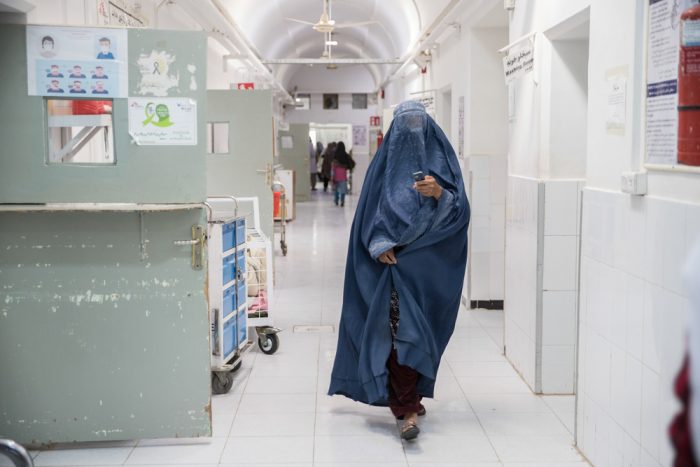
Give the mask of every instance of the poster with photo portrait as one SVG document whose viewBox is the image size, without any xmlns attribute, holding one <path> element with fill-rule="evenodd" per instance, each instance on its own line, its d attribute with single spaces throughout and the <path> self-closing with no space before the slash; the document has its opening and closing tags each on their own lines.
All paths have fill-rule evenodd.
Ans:
<svg viewBox="0 0 700 467">
<path fill-rule="evenodd" d="M 128 87 L 128 77 L 127 60 L 128 46 L 127 31 L 123 29 L 107 28 L 96 28 L 33 26 L 27 26 L 28 95 L 43 95 L 70 94 L 74 96 L 82 96 L 99 95 L 113 97 L 127 97 Z"/>
</svg>

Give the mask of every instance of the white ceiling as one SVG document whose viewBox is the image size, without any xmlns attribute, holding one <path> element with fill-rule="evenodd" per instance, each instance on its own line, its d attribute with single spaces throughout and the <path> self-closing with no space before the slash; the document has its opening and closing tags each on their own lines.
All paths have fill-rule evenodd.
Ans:
<svg viewBox="0 0 700 467">
<path fill-rule="evenodd" d="M 421 31 L 435 19 L 449 3 L 449 0 L 331 0 L 331 17 L 338 23 L 373 20 L 379 23 L 361 27 L 337 29 L 335 38 L 340 45 L 333 47 L 333 56 L 337 58 L 370 58 L 393 59 L 403 57 L 415 43 Z M 319 58 L 324 51 L 324 35 L 305 25 L 286 20 L 286 16 L 317 23 L 323 9 L 322 0 L 223 0 L 222 2 L 262 59 L 303 58 Z M 272 70 L 278 80 L 287 88 L 297 85 L 304 89 L 304 83 L 313 72 L 307 65 L 272 65 Z M 359 73 L 357 78 L 370 82 L 357 83 L 362 87 L 376 87 L 390 71 L 390 65 L 367 65 L 367 73 Z M 331 76 L 323 66 L 316 66 L 319 75 Z M 345 68 L 341 65 L 334 73 L 360 68 L 355 66 Z"/>
</svg>

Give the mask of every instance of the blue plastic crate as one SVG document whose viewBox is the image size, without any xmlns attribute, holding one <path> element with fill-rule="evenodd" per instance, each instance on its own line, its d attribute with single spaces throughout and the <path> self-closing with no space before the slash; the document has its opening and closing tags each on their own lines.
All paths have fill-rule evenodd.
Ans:
<svg viewBox="0 0 700 467">
<path fill-rule="evenodd" d="M 238 345 L 244 344 L 247 340 L 247 310 L 244 309 L 239 312 L 237 317 L 238 337 Z"/>
<path fill-rule="evenodd" d="M 222 253 L 230 250 L 236 246 L 236 226 L 235 221 L 231 223 L 225 224 L 222 225 Z"/>
<path fill-rule="evenodd" d="M 240 218 L 235 221 L 236 227 L 236 245 L 242 244 L 246 242 L 246 223 L 245 218 Z"/>
<path fill-rule="evenodd" d="M 236 260 L 237 278 L 241 279 L 246 277 L 246 253 L 245 249 L 241 249 L 236 252 Z"/>
<path fill-rule="evenodd" d="M 239 279 L 237 283 L 237 307 L 239 307 L 246 303 L 247 297 L 246 284 L 245 279 Z"/>
<path fill-rule="evenodd" d="M 230 287 L 223 291 L 223 308 L 222 313 L 224 318 L 228 316 L 232 313 L 237 310 L 237 306 L 238 300 L 236 291 L 237 291 L 236 287 Z"/>
<path fill-rule="evenodd" d="M 228 356 L 237 348 L 238 344 L 237 319 L 232 319 L 224 323 L 223 344 L 224 357 Z"/>
<path fill-rule="evenodd" d="M 223 284 L 226 284 L 234 280 L 235 276 L 235 255 L 233 254 L 223 258 L 222 262 L 223 272 Z"/>
</svg>

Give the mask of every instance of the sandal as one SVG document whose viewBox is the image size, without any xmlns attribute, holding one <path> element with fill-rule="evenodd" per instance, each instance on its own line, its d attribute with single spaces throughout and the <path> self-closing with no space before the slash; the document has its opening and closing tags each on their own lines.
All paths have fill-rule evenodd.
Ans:
<svg viewBox="0 0 700 467">
<path fill-rule="evenodd" d="M 416 414 L 419 416 L 425 416 L 427 412 L 424 406 L 421 405 L 421 407 L 418 413 Z M 396 417 L 397 420 L 404 420 L 404 416 L 402 415 Z"/>
<path fill-rule="evenodd" d="M 420 430 L 415 421 L 407 421 L 404 425 L 401 430 L 401 438 L 405 440 L 412 440 L 418 437 Z"/>
</svg>

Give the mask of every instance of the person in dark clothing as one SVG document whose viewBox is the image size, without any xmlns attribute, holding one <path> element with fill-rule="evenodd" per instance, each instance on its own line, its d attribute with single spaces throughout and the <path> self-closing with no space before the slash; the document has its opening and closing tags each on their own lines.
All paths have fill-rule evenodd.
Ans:
<svg viewBox="0 0 700 467">
<path fill-rule="evenodd" d="M 341 395 L 365 404 L 389 407 L 396 418 L 404 420 L 399 435 L 406 440 L 414 439 L 419 435 L 418 417 L 427 413 L 421 402 L 423 398 L 432 398 L 442 355 L 454 330 L 460 304 L 467 259 L 470 210 L 459 161 L 446 135 L 418 102 L 406 101 L 396 108 L 391 128 L 369 166 L 353 222 L 348 249 L 341 320 L 338 331 L 338 344 L 328 394 Z M 341 163 L 344 151 L 336 150 L 336 163 Z"/>
<path fill-rule="evenodd" d="M 329 183 L 331 179 L 332 164 L 337 144 L 336 142 L 330 142 L 326 148 L 322 156 L 322 166 L 321 171 L 322 179 L 324 187 L 324 192 L 327 192 Z"/>
<path fill-rule="evenodd" d="M 336 148 L 332 166 L 333 181 L 335 196 L 335 205 L 344 206 L 346 196 L 348 189 L 348 172 L 354 168 L 355 163 L 346 151 L 345 145 L 342 141 L 338 143 Z"/>
</svg>

